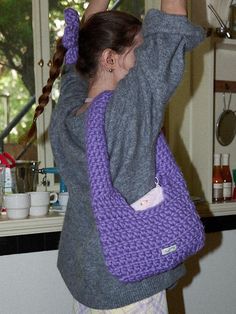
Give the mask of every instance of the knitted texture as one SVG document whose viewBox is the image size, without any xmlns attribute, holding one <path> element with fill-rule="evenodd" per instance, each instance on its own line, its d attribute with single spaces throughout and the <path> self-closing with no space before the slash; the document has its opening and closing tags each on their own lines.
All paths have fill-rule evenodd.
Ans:
<svg viewBox="0 0 236 314">
<path fill-rule="evenodd" d="M 79 53 L 78 48 L 79 27 L 79 16 L 76 10 L 75 10 L 71 8 L 68 8 L 64 10 L 64 14 L 66 25 L 62 41 L 63 45 L 67 50 L 65 57 L 65 64 L 73 64 L 77 62 L 78 54 Z"/>
<path fill-rule="evenodd" d="M 113 92 L 105 91 L 95 98 L 89 109 L 87 121 L 86 138 L 87 159 L 93 209 L 107 266 L 110 272 L 121 281 L 127 283 L 141 280 L 145 278 L 174 268 L 203 247 L 205 238 L 203 226 L 192 202 L 189 195 L 185 181 L 162 134 L 158 136 L 156 148 L 156 175 L 164 193 L 164 201 L 157 206 L 141 211 L 135 211 L 112 185 L 105 133 L 105 109 Z"/>
</svg>

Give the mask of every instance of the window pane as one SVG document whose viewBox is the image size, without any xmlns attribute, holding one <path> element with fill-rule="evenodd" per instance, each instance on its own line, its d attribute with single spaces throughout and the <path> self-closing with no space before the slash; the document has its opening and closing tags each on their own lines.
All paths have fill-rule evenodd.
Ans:
<svg viewBox="0 0 236 314">
<path fill-rule="evenodd" d="M 0 20 L 0 108 L 0 132 L 4 129 L 9 122 L 16 116 L 35 94 L 33 56 L 32 14 L 32 9 L 31 0 L 22 0 L 17 6 L 15 0 L 10 0 L 6 1 L 0 1 L 0 12 L 2 12 Z M 12 153 L 16 158 L 22 151 L 22 146 L 17 145 L 21 136 L 24 135 L 32 122 L 33 110 L 30 110 L 15 128 L 11 132 L 9 136 L 5 140 L 5 151 Z M 25 154 L 21 156 L 25 159 L 37 159 L 37 149 L 35 145 Z"/>
</svg>

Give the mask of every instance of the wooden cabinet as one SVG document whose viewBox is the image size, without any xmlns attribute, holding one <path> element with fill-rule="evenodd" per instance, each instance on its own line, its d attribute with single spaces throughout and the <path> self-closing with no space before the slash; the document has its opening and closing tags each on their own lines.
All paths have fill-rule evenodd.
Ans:
<svg viewBox="0 0 236 314">
<path fill-rule="evenodd" d="M 191 195 L 204 199 L 206 203 L 199 206 L 199 211 L 202 216 L 225 215 L 236 214 L 236 202 L 223 203 L 217 204 L 212 204 L 212 179 L 213 157 L 213 153 L 230 153 L 230 165 L 231 169 L 236 169 L 236 136 L 230 145 L 226 146 L 221 146 L 218 142 L 215 135 L 217 121 L 223 109 L 223 100 L 222 92 L 214 91 L 215 81 L 228 81 L 233 82 L 232 91 L 231 109 L 236 111 L 236 89 L 235 85 L 236 79 L 236 40 L 230 39 L 220 39 L 213 36 L 206 38 L 204 42 L 191 53 L 186 55 L 186 68 L 184 77 L 174 96 L 171 100 L 167 109 L 165 122 L 168 140 L 177 161 L 186 179 Z M 207 9 L 208 0 L 200 1 L 202 2 L 188 0 L 188 10 L 190 19 L 195 23 L 206 27 L 210 25 L 209 17 L 211 17 Z M 160 8 L 160 1 L 146 0 L 146 9 L 153 7 Z M 219 23 L 215 21 L 215 27 Z"/>
<path fill-rule="evenodd" d="M 168 140 L 177 161 L 187 181 L 191 195 L 205 200 L 204 204 L 199 205 L 199 211 L 202 216 L 225 215 L 236 214 L 236 202 L 223 203 L 217 204 L 212 204 L 212 179 L 213 157 L 213 153 L 230 153 L 230 165 L 231 169 L 236 169 L 236 137 L 229 146 L 221 146 L 216 139 L 216 124 L 220 114 L 223 110 L 223 100 L 222 91 L 215 90 L 215 81 L 221 81 L 232 82 L 232 94 L 231 109 L 236 111 L 236 90 L 235 86 L 236 78 L 236 39 L 220 39 L 213 36 L 206 38 L 204 42 L 186 56 L 186 66 L 184 78 L 170 102 L 166 114 L 166 127 Z M 189 18 L 195 23 L 207 27 L 214 21 L 213 33 L 219 23 L 209 14 L 207 5 L 210 1 L 206 0 L 200 2 L 188 0 Z M 146 0 L 146 9 L 153 7 L 160 8 L 160 1 Z"/>
<path fill-rule="evenodd" d="M 230 165 L 231 169 L 236 169 L 236 136 L 230 145 L 222 147 L 216 138 L 216 124 L 220 114 L 223 110 L 223 95 L 224 91 L 218 87 L 214 89 L 216 82 L 223 84 L 229 82 L 232 95 L 230 107 L 232 110 L 236 110 L 236 96 L 235 92 L 236 70 L 236 40 L 223 40 L 212 36 L 207 39 L 187 57 L 186 64 L 186 71 L 184 79 L 176 94 L 170 103 L 168 111 L 168 129 L 169 141 L 176 158 L 186 178 L 191 194 L 205 199 L 207 203 L 200 209 L 203 215 L 217 215 L 236 214 L 236 202 L 232 202 L 215 204 L 212 203 L 212 177 L 213 153 L 230 153 Z M 226 90 L 225 97 L 229 97 L 228 89 Z"/>
</svg>

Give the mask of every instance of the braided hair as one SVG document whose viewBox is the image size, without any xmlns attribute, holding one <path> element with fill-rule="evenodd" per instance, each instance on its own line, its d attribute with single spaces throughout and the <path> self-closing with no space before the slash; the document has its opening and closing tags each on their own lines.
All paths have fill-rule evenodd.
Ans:
<svg viewBox="0 0 236 314">
<path fill-rule="evenodd" d="M 37 119 L 44 111 L 45 106 L 48 104 L 53 85 L 55 81 L 59 76 L 61 72 L 61 68 L 63 64 L 64 59 L 67 49 L 63 46 L 62 41 L 62 37 L 57 40 L 55 53 L 53 56 L 52 63 L 50 67 L 49 76 L 49 77 L 45 86 L 43 87 L 41 96 L 38 99 L 38 106 L 36 107 L 32 123 L 30 129 L 29 129 L 25 139 L 26 141 L 27 142 L 36 135 L 36 123 Z"/>
</svg>

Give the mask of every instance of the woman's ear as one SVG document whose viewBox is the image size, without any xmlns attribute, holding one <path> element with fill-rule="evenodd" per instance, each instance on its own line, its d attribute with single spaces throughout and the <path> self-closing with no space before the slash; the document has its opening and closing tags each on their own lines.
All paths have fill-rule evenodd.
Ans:
<svg viewBox="0 0 236 314">
<path fill-rule="evenodd" d="M 111 49 L 105 49 L 102 54 L 101 57 L 101 64 L 104 69 L 108 72 L 113 72 L 116 66 L 116 56 L 117 54 Z"/>
</svg>

